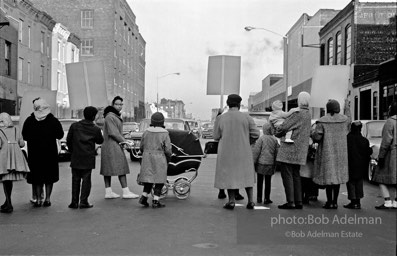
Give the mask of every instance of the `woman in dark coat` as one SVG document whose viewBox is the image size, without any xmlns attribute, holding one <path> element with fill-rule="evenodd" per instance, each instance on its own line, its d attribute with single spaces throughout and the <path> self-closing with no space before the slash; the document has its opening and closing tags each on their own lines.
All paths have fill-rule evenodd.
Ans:
<svg viewBox="0 0 397 256">
<path fill-rule="evenodd" d="M 362 125 L 361 121 L 356 121 L 351 124 L 351 130 L 347 136 L 348 156 L 348 167 L 349 179 L 346 184 L 348 193 L 348 198 L 351 202 L 343 207 L 350 209 L 361 209 L 360 199 L 364 197 L 363 185 L 363 181 L 368 169 L 370 158 L 371 153 L 372 155 L 372 149 L 367 138 L 363 137 L 361 133 Z"/>
<path fill-rule="evenodd" d="M 27 141 L 28 155 L 28 163 L 31 172 L 28 174 L 27 181 L 28 183 L 32 184 L 36 195 L 41 195 L 43 191 L 43 183 L 45 186 L 45 198 L 43 206 L 47 207 L 51 205 L 50 197 L 53 188 L 53 184 L 59 180 L 58 150 L 57 143 L 57 139 L 62 139 L 64 134 L 62 126 L 58 119 L 53 116 L 50 112 L 50 106 L 42 99 L 38 98 L 33 101 L 34 111 L 26 120 L 23 125 L 22 134 L 24 140 Z M 35 207 L 40 207 L 43 203 L 38 199 L 34 204 Z"/>
</svg>

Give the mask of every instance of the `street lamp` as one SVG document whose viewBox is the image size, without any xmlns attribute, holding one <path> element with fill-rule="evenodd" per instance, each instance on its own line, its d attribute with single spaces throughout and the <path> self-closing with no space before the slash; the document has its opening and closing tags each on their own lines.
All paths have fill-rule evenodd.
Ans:
<svg viewBox="0 0 397 256">
<path fill-rule="evenodd" d="M 283 53 L 284 57 L 283 66 L 284 78 L 283 76 L 285 89 L 286 90 L 285 95 L 285 108 L 287 112 L 288 110 L 288 38 L 285 36 L 271 30 L 265 29 L 266 28 L 261 28 L 249 26 L 248 26 L 244 28 L 248 32 L 255 29 L 261 30 L 265 30 L 266 31 L 282 37 L 283 39 Z"/>
<path fill-rule="evenodd" d="M 178 72 L 174 72 L 176 73 L 169 73 L 164 75 L 158 76 L 157 77 L 157 112 L 159 109 L 159 98 L 158 89 L 159 79 L 170 75 L 178 75 L 179 77 L 180 73 Z"/>
</svg>

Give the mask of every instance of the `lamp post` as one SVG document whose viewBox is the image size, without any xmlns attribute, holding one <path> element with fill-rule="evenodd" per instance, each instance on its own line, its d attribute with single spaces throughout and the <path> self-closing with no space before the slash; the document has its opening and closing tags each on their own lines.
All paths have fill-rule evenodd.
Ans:
<svg viewBox="0 0 397 256">
<path fill-rule="evenodd" d="M 178 72 L 174 72 L 176 73 L 169 73 L 164 75 L 158 76 L 157 77 L 157 112 L 159 109 L 159 98 L 158 89 L 159 79 L 170 75 L 178 75 L 179 77 L 180 73 Z"/>
<path fill-rule="evenodd" d="M 284 78 L 285 94 L 285 108 L 287 112 L 288 110 L 288 38 L 285 36 L 271 30 L 269 30 L 265 28 L 261 28 L 249 26 L 248 26 L 244 28 L 248 32 L 255 29 L 261 30 L 265 30 L 266 31 L 282 37 L 283 39 L 283 69 L 284 75 L 283 80 Z"/>
</svg>

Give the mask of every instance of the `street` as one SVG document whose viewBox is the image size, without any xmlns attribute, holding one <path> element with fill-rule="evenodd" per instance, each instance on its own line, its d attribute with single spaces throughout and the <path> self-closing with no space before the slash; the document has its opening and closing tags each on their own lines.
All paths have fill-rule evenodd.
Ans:
<svg viewBox="0 0 397 256">
<path fill-rule="evenodd" d="M 203 159 L 196 179 L 192 184 L 190 196 L 185 200 L 178 200 L 170 190 L 167 197 L 163 201 L 167 206 L 162 209 L 143 208 L 136 199 L 104 199 L 105 193 L 103 179 L 99 174 L 100 156 L 97 157 L 97 164 L 92 176 L 92 188 L 90 198 L 93 208 L 72 210 L 68 208 L 71 198 L 71 173 L 68 162 L 60 162 L 60 181 L 55 184 L 51 200 L 53 206 L 46 208 L 33 208 L 29 200 L 32 187 L 24 181 L 14 183 L 13 196 L 14 213 L 0 215 L 0 255 L 350 255 L 396 255 L 396 210 L 375 210 L 374 206 L 382 203 L 377 186 L 365 183 L 365 194 L 361 210 L 349 210 L 342 207 L 348 202 L 345 184 L 341 186 L 338 210 L 326 210 L 321 207 L 325 200 L 325 190 L 320 190 L 319 202 L 313 202 L 302 210 L 279 210 L 276 205 L 284 203 L 285 198 L 279 171 L 273 176 L 271 198 L 273 202 L 267 209 L 261 205 L 254 210 L 245 210 L 246 198 L 232 211 L 223 209 L 222 205 L 227 201 L 217 199 L 217 191 L 213 186 L 216 161 L 216 154 Z M 131 173 L 127 175 L 130 191 L 140 194 L 143 188 L 135 182 L 139 169 L 139 163 L 129 161 Z M 112 187 L 114 192 L 122 194 L 120 184 L 117 178 L 112 178 Z M 1 192 L 0 201 L 5 199 Z"/>
</svg>

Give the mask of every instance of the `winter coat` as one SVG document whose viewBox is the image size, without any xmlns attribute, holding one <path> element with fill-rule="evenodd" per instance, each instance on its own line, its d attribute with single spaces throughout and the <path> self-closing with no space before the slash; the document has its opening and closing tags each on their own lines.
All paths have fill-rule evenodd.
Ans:
<svg viewBox="0 0 397 256">
<path fill-rule="evenodd" d="M 100 174 L 104 176 L 116 176 L 125 175 L 130 173 L 128 164 L 123 148 L 119 143 L 125 141 L 125 140 L 122 134 L 122 120 L 115 109 L 110 106 L 105 109 L 105 119 L 104 123 L 103 132 L 104 141 L 101 148 L 101 163 Z"/>
<path fill-rule="evenodd" d="M 347 141 L 348 128 L 350 124 L 350 122 L 347 116 L 340 114 L 335 114 L 332 116 L 328 114 L 322 117 L 316 122 L 316 126 L 312 134 L 313 141 L 318 143 L 318 145 L 314 162 L 314 170 L 313 181 L 319 185 L 333 185 L 345 183 L 348 181 L 348 164 Z"/>
<path fill-rule="evenodd" d="M 377 168 L 374 173 L 373 181 L 383 184 L 393 185 L 397 184 L 397 167 L 396 163 L 397 159 L 397 114 L 387 119 L 387 120 L 383 127 L 382 132 L 382 139 L 380 147 L 379 152 L 378 158 L 384 158 L 384 166 L 381 168 Z"/>
<path fill-rule="evenodd" d="M 372 149 L 369 142 L 367 138 L 363 137 L 360 131 L 352 131 L 347 135 L 348 157 L 348 166 L 349 180 L 349 181 L 362 179 L 367 176 L 370 158 L 372 153 Z"/>
<path fill-rule="evenodd" d="M 259 131 L 256 127 L 254 120 L 247 113 L 243 113 L 232 107 L 229 111 L 217 117 L 214 127 L 213 136 L 214 140 L 219 140 L 215 177 L 215 188 L 222 189 L 239 189 L 253 186 L 255 173 L 252 152 L 250 145 L 250 138 L 255 139 L 259 138 Z"/>
<path fill-rule="evenodd" d="M 72 168 L 85 170 L 88 169 L 95 169 L 95 157 L 96 153 L 95 148 L 95 144 L 102 144 L 103 140 L 101 129 L 97 126 L 91 121 L 85 120 L 80 121 L 72 124 L 68 132 L 67 139 L 67 144 L 68 148 L 71 153 L 71 162 L 70 167 Z"/>
<path fill-rule="evenodd" d="M 277 139 L 272 135 L 262 135 L 256 142 L 253 147 L 252 152 L 253 152 L 253 156 L 254 164 L 270 165 L 274 165 L 277 154 L 277 152 L 279 145 Z"/>
<path fill-rule="evenodd" d="M 172 153 L 171 142 L 170 137 L 168 131 L 163 128 L 159 127 L 150 127 L 143 133 L 140 148 L 142 152 L 142 158 L 140 174 L 137 182 L 149 183 L 162 184 L 166 183 L 167 177 L 167 166 L 168 168 L 167 158 L 169 159 Z"/>
<path fill-rule="evenodd" d="M 293 143 L 286 143 L 282 141 L 280 147 L 278 151 L 276 160 L 279 162 L 298 165 L 305 165 L 309 146 L 309 142 L 311 126 L 311 115 L 309 111 L 308 107 L 301 107 L 299 111 L 291 114 L 275 132 L 276 137 L 281 137 L 285 135 L 288 131 L 292 131 L 291 139 L 295 142 Z"/>
<path fill-rule="evenodd" d="M 45 119 L 41 121 L 37 121 L 33 113 L 24 121 L 22 132 L 23 139 L 27 142 L 28 156 L 28 163 L 31 172 L 28 174 L 27 179 L 28 183 L 33 184 L 40 184 L 44 183 L 48 184 L 57 182 L 59 178 L 58 151 L 57 139 L 59 140 L 63 138 L 64 132 L 61 124 L 58 119 L 54 117 L 51 113 L 47 115 Z"/>
</svg>

